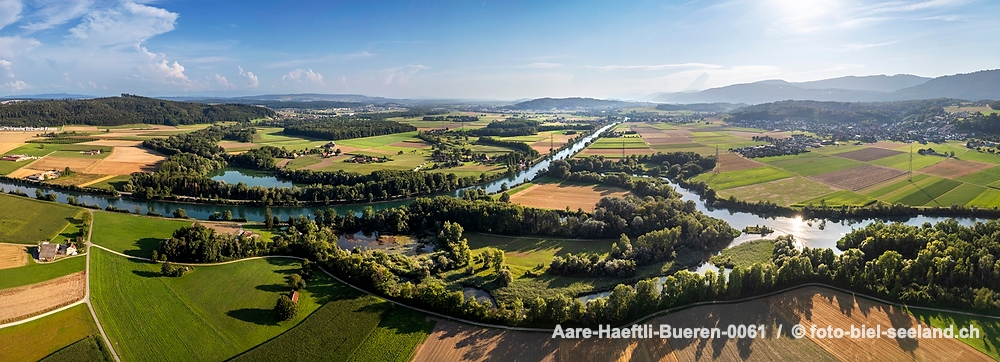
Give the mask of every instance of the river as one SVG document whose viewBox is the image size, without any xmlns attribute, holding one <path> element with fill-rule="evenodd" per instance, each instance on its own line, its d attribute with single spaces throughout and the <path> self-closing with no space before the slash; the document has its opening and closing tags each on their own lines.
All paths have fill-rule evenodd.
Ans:
<svg viewBox="0 0 1000 362">
<path fill-rule="evenodd" d="M 101 195 L 71 192 L 42 187 L 43 191 L 56 193 L 59 202 L 67 204 L 69 195 L 77 196 L 78 202 L 99 206 L 103 209 L 110 205 L 123 210 L 134 211 L 138 206 L 143 214 L 149 211 L 169 216 L 178 208 L 184 209 L 189 217 L 200 219 L 206 219 L 214 213 L 230 210 L 235 218 L 245 218 L 250 221 L 264 222 L 265 207 L 251 206 L 201 204 L 166 201 L 154 201 L 135 199 L 125 197 L 117 198 Z M 450 192 L 444 194 L 458 197 L 468 189 L 482 188 L 490 192 L 499 192 L 505 183 L 510 187 L 532 180 L 541 172 L 547 168 L 551 161 L 571 157 L 586 147 L 587 143 L 597 138 L 601 133 L 618 123 L 605 126 L 567 148 L 551 156 L 512 176 L 496 180 L 486 184 L 474 186 Z M 271 206 L 272 215 L 284 219 L 301 215 L 313 215 L 315 209 L 334 209 L 341 214 L 353 211 L 360 214 L 361 210 L 368 206 L 378 210 L 410 204 L 411 198 L 385 202 L 331 205 L 325 206 Z M 242 181 L 259 185 L 283 182 L 272 177 L 262 177 L 258 174 L 248 174 L 244 171 L 227 168 L 214 175 L 213 179 L 218 179 L 233 183 Z M 19 189 L 33 196 L 37 187 L 0 181 L 0 186 L 7 191 Z"/>
</svg>

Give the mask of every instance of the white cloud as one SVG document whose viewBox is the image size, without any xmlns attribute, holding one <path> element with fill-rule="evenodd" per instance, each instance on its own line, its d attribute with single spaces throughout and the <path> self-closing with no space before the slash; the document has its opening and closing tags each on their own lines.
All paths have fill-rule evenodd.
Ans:
<svg viewBox="0 0 1000 362">
<path fill-rule="evenodd" d="M 185 68 L 176 61 L 170 62 L 166 59 L 166 55 L 161 53 L 153 53 L 140 45 L 136 45 L 136 50 L 147 57 L 147 70 L 154 80 L 164 83 L 190 85 L 191 83 L 190 79 L 184 74 Z"/>
<path fill-rule="evenodd" d="M 520 68 L 535 69 L 545 69 L 562 67 L 564 65 L 558 63 L 540 62 L 536 62 L 521 66 Z"/>
<path fill-rule="evenodd" d="M 117 8 L 90 12 L 80 24 L 70 30 L 70 37 L 92 45 L 104 46 L 140 43 L 154 36 L 173 30 L 178 14 L 163 9 L 131 2 L 127 2 Z"/>
<path fill-rule="evenodd" d="M 389 85 L 393 84 L 408 85 L 411 77 L 421 70 L 430 69 L 429 67 L 417 64 L 418 65 L 410 65 L 394 68 L 384 69 L 378 72 L 378 74 L 384 84 Z"/>
<path fill-rule="evenodd" d="M 219 74 L 214 74 L 212 78 L 221 88 L 226 90 L 231 89 L 235 89 L 236 87 L 235 85 L 231 84 L 227 78 Z"/>
<path fill-rule="evenodd" d="M 282 76 L 281 81 L 292 84 L 300 84 L 323 85 L 324 81 L 322 74 L 315 72 L 311 69 L 306 70 L 300 69 L 291 70 L 288 74 Z"/>
<path fill-rule="evenodd" d="M 597 66 L 586 66 L 585 68 L 601 70 L 602 71 L 627 70 L 639 70 L 654 71 L 680 69 L 715 69 L 722 68 L 722 66 L 712 64 L 698 63 L 678 63 L 676 64 L 642 65 L 619 65 Z"/>
<path fill-rule="evenodd" d="M 872 43 L 858 43 L 846 44 L 840 47 L 839 50 L 844 50 L 848 51 L 861 50 L 872 48 L 880 47 L 895 44 L 899 41 L 888 41 L 890 42 Z"/>
<path fill-rule="evenodd" d="M 23 5 L 20 0 L 0 0 L 0 30 L 7 26 L 16 22 L 20 19 L 20 15 Z"/>
<path fill-rule="evenodd" d="M 240 75 L 248 79 L 250 83 L 249 87 L 252 88 L 257 88 L 259 85 L 259 80 L 257 76 L 252 72 L 248 71 L 244 71 L 244 69 L 240 66 L 238 66 L 239 71 Z"/>
<path fill-rule="evenodd" d="M 0 84 L 0 89 L 11 90 L 9 91 L 15 92 L 29 88 L 30 86 L 23 81 L 17 80 L 18 81 L 11 82 L 1 85 Z"/>
<path fill-rule="evenodd" d="M 4 70 L 5 73 L 7 77 L 14 77 L 14 75 L 10 67 L 14 64 L 12 62 L 2 59 L 0 59 L 0 69 Z"/>
<path fill-rule="evenodd" d="M 41 43 L 32 38 L 26 38 L 18 36 L 0 36 L 0 57 L 7 58 L 12 58 L 25 53 L 41 45 Z"/>
<path fill-rule="evenodd" d="M 22 26 L 22 28 L 29 31 L 36 31 L 48 29 L 64 24 L 85 14 L 90 11 L 93 4 L 93 0 L 34 0 L 39 7 L 33 15 L 42 19 Z"/>
</svg>

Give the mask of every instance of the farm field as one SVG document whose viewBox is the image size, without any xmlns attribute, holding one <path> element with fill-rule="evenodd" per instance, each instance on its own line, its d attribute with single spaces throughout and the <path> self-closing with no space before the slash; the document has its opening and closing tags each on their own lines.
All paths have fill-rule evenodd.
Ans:
<svg viewBox="0 0 1000 362">
<path fill-rule="evenodd" d="M 900 308 L 870 301 L 850 295 L 814 287 L 804 288 L 766 299 L 771 310 L 777 317 L 803 324 L 813 324 L 825 326 L 875 325 L 904 327 L 929 326 Z M 806 339 L 815 343 L 828 353 L 839 360 L 852 359 L 859 355 L 869 356 L 875 360 L 901 360 L 905 359 L 930 360 L 956 359 L 961 360 L 985 360 L 986 356 L 972 347 L 955 339 L 920 339 L 918 343 L 905 343 L 906 340 L 895 340 L 886 338 L 868 339 L 832 339 L 812 338 L 807 335 Z"/>
<path fill-rule="evenodd" d="M 19 267 L 0 270 L 0 290 L 8 288 L 12 288 L 41 282 L 57 278 L 78 272 L 84 271 L 86 260 L 84 256 L 76 256 L 49 263 L 36 263 L 33 258 L 29 258 L 27 264 Z"/>
<path fill-rule="evenodd" d="M 718 195 L 725 198 L 732 196 L 740 200 L 757 201 L 769 201 L 774 202 L 780 205 L 791 205 L 803 200 L 807 200 L 825 195 L 835 191 L 835 189 L 830 186 L 822 184 L 804 177 L 791 177 L 767 182 L 726 189 L 718 192 Z"/>
<path fill-rule="evenodd" d="M 0 242 L 22 244 L 36 244 L 40 241 L 49 241 L 55 237 L 73 221 L 79 219 L 84 210 L 64 204 L 41 201 L 13 195 L 0 194 Z"/>
<path fill-rule="evenodd" d="M 722 172 L 715 174 L 711 172 L 707 172 L 697 176 L 692 180 L 706 182 L 709 186 L 716 190 L 722 190 L 772 181 L 794 176 L 790 173 L 780 169 L 768 166 L 761 167 L 736 171 Z"/>
<path fill-rule="evenodd" d="M 956 339 L 961 341 L 991 358 L 996 360 L 1000 360 L 1000 321 L 993 319 L 989 319 L 975 318 L 961 314 L 913 309 L 906 309 L 906 311 L 923 324 L 943 329 L 954 325 L 958 328 L 971 325 L 979 329 L 982 333 L 980 338 L 963 338 L 956 336 Z"/>
<path fill-rule="evenodd" d="M 873 198 L 846 190 L 841 190 L 829 194 L 798 202 L 793 205 L 800 206 L 805 206 L 809 205 L 818 206 L 824 205 L 831 206 L 863 206 L 877 201 Z"/>
<path fill-rule="evenodd" d="M 546 182 L 534 182 L 531 186 L 521 189 L 515 193 L 510 194 L 510 202 L 532 207 L 563 210 L 567 208 L 571 210 L 583 209 L 588 212 L 593 212 L 598 201 L 605 197 L 624 197 L 629 191 L 614 187 L 599 185 L 588 185 L 571 182 Z"/>
<path fill-rule="evenodd" d="M 27 247 L 25 245 L 9 244 L 0 244 L 0 270 L 19 267 L 27 265 L 29 258 Z"/>
<path fill-rule="evenodd" d="M 0 321 L 14 321 L 49 311 L 75 302 L 83 298 L 85 293 L 85 272 L 78 272 L 72 274 L 38 283 L 24 286 L 0 290 Z"/>
<path fill-rule="evenodd" d="M 616 240 L 565 240 L 553 238 L 515 237 L 493 235 L 473 233 L 465 234 L 473 255 L 479 255 L 486 247 L 493 247 L 504 251 L 507 263 L 516 280 L 526 272 L 534 268 L 539 264 L 543 264 L 543 270 L 547 269 L 554 256 L 564 256 L 569 253 L 577 254 L 586 253 L 600 255 L 605 255 L 611 250 L 611 246 Z"/>
<path fill-rule="evenodd" d="M 374 297 L 364 296 L 350 288 L 338 284 L 335 288 L 335 297 L 304 321 L 287 332 L 236 357 L 234 361 L 293 360 L 382 361 L 408 361 L 414 350 L 430 333 L 434 323 L 425 321 L 425 316 L 419 313 L 393 306 Z"/>
<path fill-rule="evenodd" d="M 822 361 L 852 360 L 859 355 L 871 356 L 875 360 L 940 360 L 945 359 L 984 360 L 987 356 L 960 341 L 951 339 L 923 339 L 918 343 L 902 343 L 889 339 L 830 339 L 790 338 L 789 326 L 798 323 L 846 328 L 853 325 L 914 326 L 918 324 L 927 325 L 898 308 L 855 298 L 849 295 L 821 288 L 809 287 L 757 300 L 725 305 L 701 306 L 655 318 L 647 323 L 668 324 L 674 327 L 695 327 L 737 325 L 764 325 L 769 332 L 767 338 L 749 339 L 676 338 L 639 340 L 595 340 L 551 339 L 551 334 L 493 330 L 471 327 L 440 320 L 425 343 L 416 352 L 415 361 L 465 360 L 478 361 L 503 360 L 797 360 Z M 780 337 L 775 337 L 779 323 L 784 326 Z"/>
<path fill-rule="evenodd" d="M 172 237 L 174 231 L 184 226 L 189 226 L 195 221 L 187 220 L 168 219 L 99 211 L 94 213 L 94 232 L 92 236 L 92 243 L 129 255 L 149 258 L 153 250 L 157 248 L 162 240 Z"/>
<path fill-rule="evenodd" d="M 815 153 L 805 153 L 807 154 L 771 157 L 764 157 L 756 160 L 804 176 L 813 176 L 825 173 L 843 170 L 861 165 L 861 163 L 850 159 L 824 155 Z"/>
<path fill-rule="evenodd" d="M 0 329 L 0 355 L 6 361 L 38 361 L 45 357 L 88 337 L 99 333 L 97 328 L 86 305 L 79 305 L 61 312 L 36 320 L 19 325 Z"/>
<path fill-rule="evenodd" d="M 92 296 L 95 309 L 112 343 L 123 359 L 129 361 L 159 360 L 168 355 L 180 360 L 225 360 L 264 342 L 295 326 L 332 297 L 336 285 L 329 279 L 318 277 L 308 281 L 308 286 L 300 295 L 298 315 L 293 320 L 281 322 L 275 320 L 271 310 L 279 295 L 290 290 L 285 284 L 284 276 L 300 269 L 298 261 L 276 258 L 250 260 L 219 266 L 201 266 L 179 278 L 161 277 L 159 264 L 134 261 L 102 250 L 94 250 L 92 257 Z"/>
<path fill-rule="evenodd" d="M 100 361 L 113 362 L 114 359 L 110 352 L 103 343 L 101 339 L 98 335 L 92 335 L 57 351 L 41 360 L 40 362 L 67 362 L 71 361 L 88 362 Z"/>
</svg>

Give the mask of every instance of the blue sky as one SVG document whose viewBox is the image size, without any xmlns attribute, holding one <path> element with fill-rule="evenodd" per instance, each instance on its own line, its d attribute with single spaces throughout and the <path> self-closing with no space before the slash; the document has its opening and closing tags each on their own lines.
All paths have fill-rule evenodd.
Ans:
<svg viewBox="0 0 1000 362">
<path fill-rule="evenodd" d="M 235 1 L 213 0 L 142 1 L 62 0 L 0 0 L 0 95 L 50 93 L 234 96 L 271 93 L 352 93 L 390 97 L 510 99 L 571 96 L 637 98 L 656 92 L 695 90 L 767 79 L 806 81 L 847 75 L 912 74 L 931 77 L 1000 67 L 1000 51 L 995 47 L 1000 34 L 1000 2 L 988 0 L 902 0 L 880 1 L 831 0 L 549 1 Z"/>
</svg>

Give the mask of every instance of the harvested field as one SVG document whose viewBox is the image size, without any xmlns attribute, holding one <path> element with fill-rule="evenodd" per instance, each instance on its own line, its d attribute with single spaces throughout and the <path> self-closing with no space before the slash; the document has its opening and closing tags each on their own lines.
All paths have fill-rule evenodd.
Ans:
<svg viewBox="0 0 1000 362">
<path fill-rule="evenodd" d="M 0 132 L 0 153 L 4 153 L 22 146 L 26 140 L 32 139 L 37 132 Z"/>
<path fill-rule="evenodd" d="M 716 168 L 718 168 L 720 172 L 741 170 L 754 168 L 763 166 L 763 164 L 753 160 L 745 158 L 738 154 L 734 153 L 726 153 L 719 156 Z"/>
<path fill-rule="evenodd" d="M 158 164 L 164 160 L 164 156 L 149 150 L 135 146 L 133 147 L 116 147 L 108 157 L 89 168 L 83 171 L 89 173 L 111 175 L 126 175 L 136 172 L 151 172 L 156 170 Z"/>
<path fill-rule="evenodd" d="M 28 256 L 27 247 L 23 245 L 7 244 L 0 244 L 0 269 L 20 267 L 28 264 Z"/>
<path fill-rule="evenodd" d="M 814 176 L 810 177 L 817 181 L 840 188 L 855 191 L 904 175 L 905 171 L 885 167 L 870 165 L 866 165 L 858 167 Z"/>
<path fill-rule="evenodd" d="M 550 140 L 546 139 L 532 143 L 529 143 L 535 150 L 542 154 L 547 154 L 550 148 L 554 149 L 558 149 L 569 142 L 570 139 L 576 135 L 554 134 L 554 137 Z"/>
<path fill-rule="evenodd" d="M 85 172 L 101 160 L 97 158 L 84 158 L 62 157 L 47 156 L 32 163 L 26 168 L 40 171 L 51 170 L 57 170 L 61 171 L 68 167 L 72 170 L 78 172 Z"/>
<path fill-rule="evenodd" d="M 600 155 L 604 156 L 608 158 L 620 158 L 622 154 L 622 149 L 601 149 L 587 148 L 578 154 L 583 156 Z M 643 149 L 625 149 L 625 155 L 642 154 L 652 154 L 656 152 L 652 149 L 647 148 Z"/>
<path fill-rule="evenodd" d="M 921 169 L 920 172 L 945 178 L 956 178 L 988 169 L 996 165 L 991 164 L 953 159 L 946 159 L 946 160 Z"/>
<path fill-rule="evenodd" d="M 858 161 L 867 162 L 904 153 L 896 150 L 870 147 L 836 154 L 836 156 L 852 159 Z"/>
<path fill-rule="evenodd" d="M 281 168 L 285 167 L 288 163 L 292 161 L 292 159 L 283 159 L 279 161 L 278 161 L 276 165 L 277 167 Z"/>
<path fill-rule="evenodd" d="M 782 318 L 807 326 L 832 326 L 836 328 L 849 329 L 851 325 L 859 326 L 864 323 L 867 327 L 881 326 L 883 332 L 890 328 L 930 327 L 901 309 L 821 288 L 804 288 L 766 299 L 773 313 Z M 957 339 L 901 339 L 879 338 L 870 339 L 834 338 L 813 338 L 808 331 L 805 338 L 821 346 L 827 353 L 840 360 L 857 360 L 898 361 L 907 360 L 936 361 L 953 360 L 967 361 L 990 360 L 987 356 Z"/>
<path fill-rule="evenodd" d="M 629 193 L 621 188 L 602 186 L 593 186 L 573 185 L 561 183 L 545 183 L 533 185 L 512 195 L 510 202 L 532 207 L 563 210 L 567 207 L 571 210 L 583 209 L 588 212 L 593 212 L 596 204 L 601 198 L 616 196 L 621 197 Z"/>
<path fill-rule="evenodd" d="M 80 145 L 99 146 L 124 147 L 140 147 L 142 141 L 116 140 L 110 140 L 102 139 L 102 140 L 80 143 Z"/>
<path fill-rule="evenodd" d="M 427 148 L 431 145 L 422 140 L 417 140 L 415 141 L 411 140 L 409 141 L 401 141 L 389 144 L 388 146 L 395 147 L 411 148 L 418 149 L 422 149 Z"/>
<path fill-rule="evenodd" d="M 18 319 L 57 308 L 84 298 L 86 277 L 84 272 L 79 272 L 51 280 L 26 286 L 0 290 L 0 321 Z"/>
</svg>

